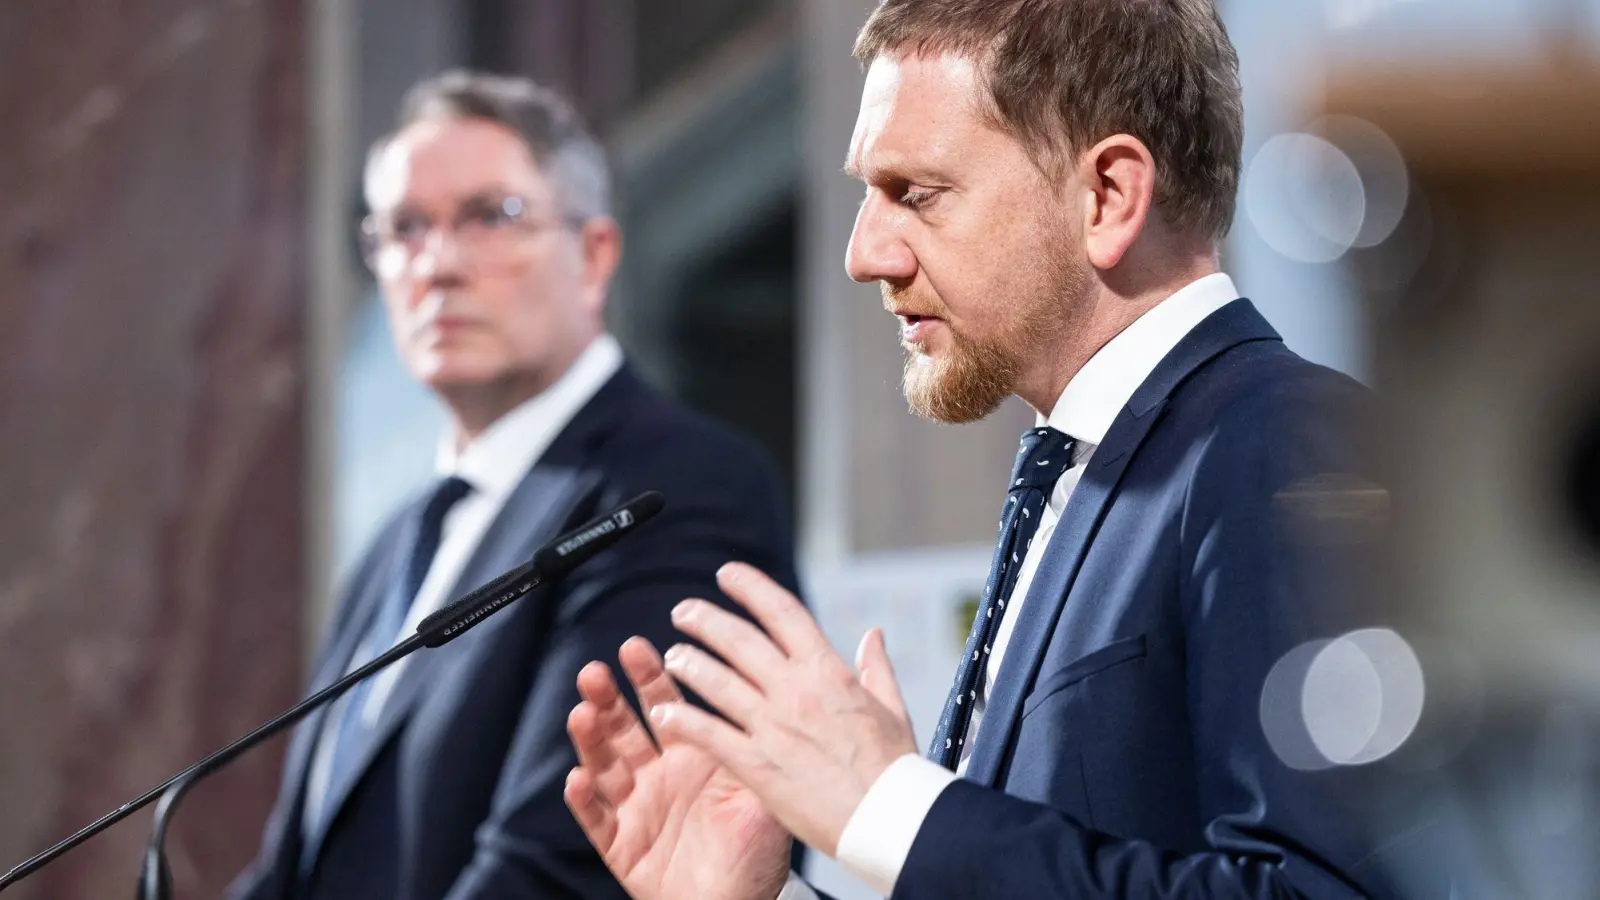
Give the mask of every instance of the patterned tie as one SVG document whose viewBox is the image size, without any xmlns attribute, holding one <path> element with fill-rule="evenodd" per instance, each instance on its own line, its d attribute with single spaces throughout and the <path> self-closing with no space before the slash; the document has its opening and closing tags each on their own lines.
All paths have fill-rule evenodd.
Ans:
<svg viewBox="0 0 1600 900">
<path fill-rule="evenodd" d="M 957 767 L 972 714 L 977 689 L 988 662 L 990 651 L 1024 560 L 1053 487 L 1070 466 L 1075 443 L 1068 435 L 1048 427 L 1038 427 L 1023 433 L 1000 523 L 997 545 L 982 598 L 955 679 L 928 752 L 928 758 L 952 770 Z"/>
<path fill-rule="evenodd" d="M 411 545 L 391 589 L 377 610 L 365 637 L 354 653 L 347 671 L 365 664 L 395 644 L 410 607 L 431 565 L 441 539 L 443 519 L 448 511 L 472 490 L 471 485 L 460 477 L 450 476 L 436 483 L 427 501 L 415 515 L 410 525 Z M 339 699 L 329 713 L 338 724 L 324 739 L 335 741 L 327 786 L 329 794 L 351 774 L 351 769 L 362 757 L 371 733 L 363 715 L 375 677 L 360 682 Z M 316 830 L 321 831 L 333 810 L 325 794 L 316 815 Z"/>
</svg>

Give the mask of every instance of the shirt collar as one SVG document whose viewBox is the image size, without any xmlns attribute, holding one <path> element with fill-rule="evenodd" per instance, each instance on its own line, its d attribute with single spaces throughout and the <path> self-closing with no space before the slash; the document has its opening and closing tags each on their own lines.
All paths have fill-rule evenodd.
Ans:
<svg viewBox="0 0 1600 900">
<path fill-rule="evenodd" d="M 1068 384 L 1048 416 L 1038 420 L 1087 444 L 1100 445 L 1119 412 L 1165 356 L 1197 325 L 1214 312 L 1241 297 L 1229 275 L 1217 273 L 1195 280 L 1143 314 L 1098 350 Z"/>
<path fill-rule="evenodd" d="M 493 497 L 508 496 L 531 467 L 579 411 L 621 367 L 624 358 L 619 344 L 611 335 L 604 333 L 592 341 L 559 379 L 542 392 L 518 405 L 500 418 L 458 453 L 453 433 L 443 434 L 436 458 L 436 470 L 441 477 L 455 475 L 467 480 L 477 492 Z"/>
</svg>

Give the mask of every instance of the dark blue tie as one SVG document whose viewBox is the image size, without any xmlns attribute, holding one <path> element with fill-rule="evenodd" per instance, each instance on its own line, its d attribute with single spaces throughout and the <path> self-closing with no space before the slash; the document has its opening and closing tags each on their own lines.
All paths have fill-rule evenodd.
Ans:
<svg viewBox="0 0 1600 900">
<path fill-rule="evenodd" d="M 471 485 L 460 477 L 451 476 L 438 481 L 424 505 L 413 512 L 408 528 L 410 540 L 409 553 L 401 559 L 399 568 L 347 670 L 366 663 L 395 644 L 411 605 L 432 563 L 441 539 L 443 519 L 448 511 L 471 490 Z M 329 713 L 337 717 L 337 725 L 327 738 L 334 741 L 327 791 L 331 795 L 353 774 L 351 770 L 364 755 L 371 731 L 363 719 L 363 712 L 376 677 L 364 680 L 351 689 Z M 313 831 L 320 832 L 335 809 L 331 796 L 323 796 Z"/>
<path fill-rule="evenodd" d="M 982 598 L 956 676 L 928 752 L 928 758 L 952 770 L 957 767 L 971 718 L 977 689 L 988 662 L 991 648 L 1027 553 L 1054 485 L 1071 465 L 1075 441 L 1067 435 L 1048 427 L 1038 427 L 1023 433 L 1000 522 L 997 545 Z"/>
</svg>

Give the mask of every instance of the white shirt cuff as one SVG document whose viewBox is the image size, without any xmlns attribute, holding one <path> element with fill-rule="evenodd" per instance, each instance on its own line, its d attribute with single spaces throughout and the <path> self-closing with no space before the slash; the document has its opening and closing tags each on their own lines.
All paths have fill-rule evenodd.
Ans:
<svg viewBox="0 0 1600 900">
<path fill-rule="evenodd" d="M 776 900 L 819 900 L 818 895 L 800 878 L 798 874 L 791 870 L 787 881 Z"/>
<path fill-rule="evenodd" d="M 914 753 L 901 756 L 883 772 L 868 790 L 841 833 L 836 858 L 846 871 L 883 896 L 891 894 L 908 857 L 917 834 L 932 805 L 947 786 L 959 777 L 953 772 Z"/>
</svg>

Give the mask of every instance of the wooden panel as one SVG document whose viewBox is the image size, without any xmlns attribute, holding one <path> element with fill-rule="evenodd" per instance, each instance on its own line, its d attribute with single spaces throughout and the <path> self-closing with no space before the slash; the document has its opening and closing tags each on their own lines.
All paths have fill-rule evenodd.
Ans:
<svg viewBox="0 0 1600 900">
<path fill-rule="evenodd" d="M 176 1 L 9 0 L 0 6 L 0 386 L 0 704 L 0 857 L 10 864 L 69 833 L 294 700 L 300 683 L 305 134 L 301 0 Z M 213 896 L 251 854 L 278 778 L 280 746 L 265 749 L 197 791 L 185 807 L 171 850 L 181 896 Z M 7 896 L 77 898 L 129 897 L 149 817 L 141 814 Z"/>
</svg>

